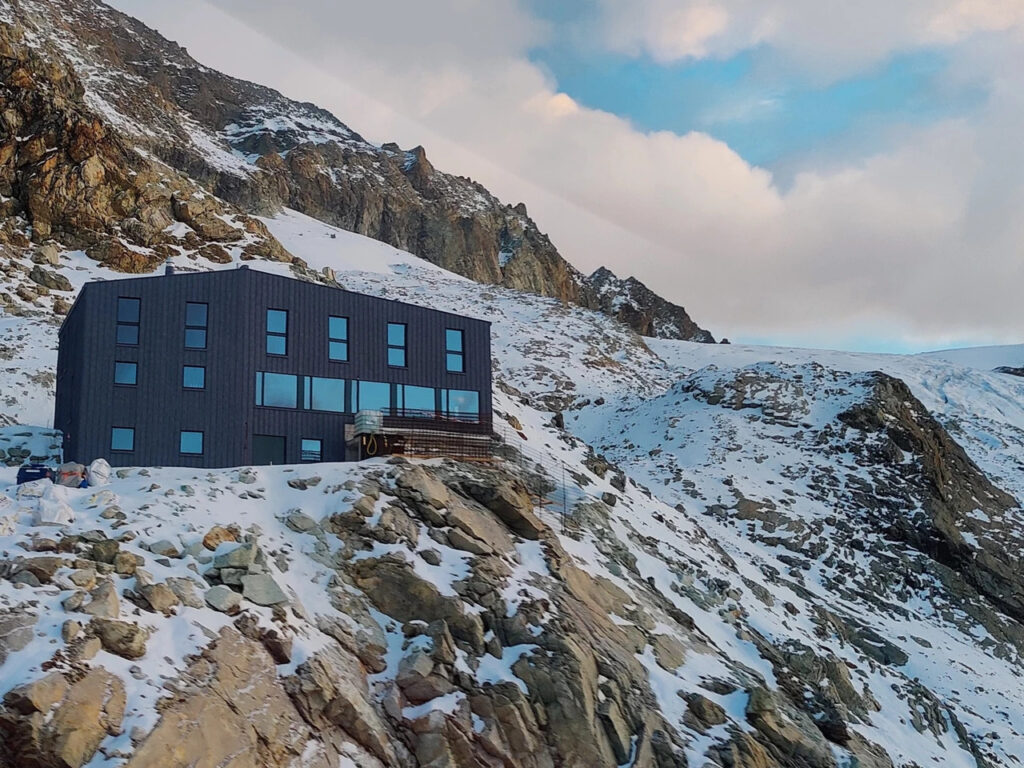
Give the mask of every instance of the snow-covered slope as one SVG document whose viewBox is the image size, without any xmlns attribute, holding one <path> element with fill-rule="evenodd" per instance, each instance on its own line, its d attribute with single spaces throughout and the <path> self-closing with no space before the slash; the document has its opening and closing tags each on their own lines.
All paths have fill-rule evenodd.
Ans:
<svg viewBox="0 0 1024 768">
<path fill-rule="evenodd" d="M 509 443 L 549 473 L 546 501 L 534 510 L 551 533 L 542 546 L 517 538 L 500 588 L 511 615 L 533 611 L 546 600 L 570 616 L 558 599 L 563 556 L 617 597 L 599 603 L 650 686 L 650 706 L 662 714 L 690 765 L 886 766 L 947 766 L 1014 765 L 1024 761 L 1023 631 L 1012 590 L 1001 597 L 997 564 L 1024 551 L 1020 504 L 990 488 L 966 456 L 963 463 L 913 399 L 933 414 L 988 479 L 1017 499 L 1024 497 L 1024 379 L 989 370 L 1002 353 L 985 356 L 979 369 L 952 355 L 889 356 L 673 342 L 640 338 L 608 317 L 559 302 L 465 280 L 403 252 L 289 211 L 264 223 L 307 267 L 256 261 L 252 266 L 492 320 L 497 413 L 510 421 Z M 475 615 L 485 610 L 479 594 L 466 590 L 472 558 L 422 521 L 414 525 L 439 553 L 433 566 L 412 545 L 381 535 L 381 506 L 364 522 L 369 551 L 344 553 L 325 519 L 349 514 L 360 495 L 352 490 L 373 474 L 387 496 L 400 493 L 386 464 L 259 469 L 250 484 L 237 471 L 133 470 L 114 480 L 101 502 L 88 491 L 68 492 L 77 519 L 69 533 L 132 531 L 124 548 L 144 559 L 156 582 L 199 576 L 209 564 L 196 544 L 214 523 L 258 527 L 274 578 L 299 596 L 305 616 L 290 613 L 286 630 L 295 640 L 291 661 L 277 670 L 285 678 L 331 641 L 321 618 L 348 621 L 331 594 L 326 555 L 350 578 L 361 559 L 397 556 Z M 125 680 L 130 713 L 124 727 L 153 728 L 163 680 L 192 663 L 188 657 L 225 624 L 223 615 L 199 602 L 169 618 L 123 605 L 120 616 L 153 628 L 142 678 L 105 650 L 93 659 Z M 544 658 L 557 658 L 554 633 L 579 631 L 568 620 L 543 622 L 533 641 L 474 657 L 466 685 L 507 682 L 528 691 Z M 10 655 L 0 670 L 5 689 L 39 673 L 67 616 L 59 603 L 70 594 L 59 570 L 54 586 L 33 591 L 42 639 Z M 37 321 L 45 309 L 27 306 L 3 318 L 13 360 L 32 347 L 32 371 L 53 373 L 56 325 Z M 53 380 L 29 376 L 9 362 L 3 376 L 28 394 L 3 408 L 11 423 L 43 425 Z M 370 678 L 382 687 L 395 678 L 402 650 L 403 625 L 374 614 L 385 637 L 384 669 Z M 960 539 L 950 552 L 921 543 L 935 505 L 946 502 Z M 477 728 L 454 691 L 397 716 L 411 722 L 435 709 Z M 35 534 L 24 514 L 12 517 L 0 549 L 13 554 Z M 61 269 L 79 286 L 92 267 L 79 253 L 63 254 Z M 23 604 L 28 586 L 0 581 L 0 607 Z M 164 538 L 186 553 L 163 564 L 147 549 Z M 697 692 L 723 711 L 711 724 L 695 719 Z M 287 517 L 298 507 L 317 524 L 318 535 L 296 532 Z M 290 488 L 286 481 L 316 473 L 322 480 L 312 489 Z M 133 748 L 124 734 L 103 741 L 107 753 Z M 786 750 L 804 750 L 801 764 L 779 758 Z M 269 627 L 274 611 L 249 607 Z M 564 412 L 565 431 L 552 426 L 554 410 Z M 875 370 L 906 381 L 906 394 Z M 113 504 L 125 518 L 99 518 Z M 178 269 L 200 266 L 182 256 Z M 353 601 L 370 593 L 352 586 Z"/>
</svg>

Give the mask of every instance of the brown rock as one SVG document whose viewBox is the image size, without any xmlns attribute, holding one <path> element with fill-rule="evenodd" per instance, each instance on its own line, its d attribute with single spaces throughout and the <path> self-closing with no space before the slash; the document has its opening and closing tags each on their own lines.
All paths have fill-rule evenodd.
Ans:
<svg viewBox="0 0 1024 768">
<path fill-rule="evenodd" d="M 238 541 L 237 535 L 233 530 L 220 526 L 215 526 L 206 533 L 203 539 L 203 545 L 207 550 L 214 551 L 221 543 Z"/>
<path fill-rule="evenodd" d="M 88 626 L 89 631 L 100 639 L 104 650 L 127 659 L 140 659 L 146 654 L 146 642 L 148 638 L 148 631 L 136 624 L 109 619 L 96 618 L 92 620 Z"/>
</svg>

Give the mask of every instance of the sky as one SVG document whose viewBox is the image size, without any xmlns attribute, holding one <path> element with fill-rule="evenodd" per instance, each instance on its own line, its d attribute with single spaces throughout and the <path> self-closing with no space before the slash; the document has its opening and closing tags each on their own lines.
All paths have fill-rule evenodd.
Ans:
<svg viewBox="0 0 1024 768">
<path fill-rule="evenodd" d="M 185 46 L 202 63 L 323 106 L 371 141 L 425 146 L 434 167 L 475 178 L 508 203 L 521 201 L 567 259 L 587 273 L 603 265 L 623 276 L 633 275 L 686 310 L 714 334 L 741 341 L 884 351 L 908 351 L 1024 340 L 1024 87 L 1024 0 L 560 0 L 378 0 L 372 4 L 333 0 L 178 0 L 111 0 L 115 4 Z"/>
</svg>

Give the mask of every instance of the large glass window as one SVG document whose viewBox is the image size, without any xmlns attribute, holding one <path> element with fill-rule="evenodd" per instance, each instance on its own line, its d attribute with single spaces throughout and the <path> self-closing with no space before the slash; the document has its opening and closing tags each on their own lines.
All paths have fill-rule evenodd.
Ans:
<svg viewBox="0 0 1024 768">
<path fill-rule="evenodd" d="M 310 395 L 305 406 L 314 410 L 338 412 L 345 412 L 345 380 L 341 379 L 311 377 Z"/>
<path fill-rule="evenodd" d="M 119 297 L 117 305 L 117 323 L 116 342 L 120 345 L 137 345 L 139 341 L 141 302 L 140 298 Z"/>
<path fill-rule="evenodd" d="M 388 361 L 388 365 L 394 367 L 406 367 L 407 363 L 406 356 L 406 325 L 399 323 L 389 323 L 387 327 Z"/>
<path fill-rule="evenodd" d="M 431 388 L 408 385 L 398 385 L 397 390 L 398 401 L 397 406 L 404 414 L 409 415 L 430 416 L 434 415 L 436 410 L 435 397 L 435 390 Z"/>
<path fill-rule="evenodd" d="M 120 385 L 137 385 L 137 363 L 133 362 L 115 362 L 114 383 Z"/>
<path fill-rule="evenodd" d="M 116 451 L 134 451 L 134 429 L 123 427 L 113 427 L 111 433 L 111 450 Z"/>
<path fill-rule="evenodd" d="M 465 372 L 464 347 L 464 331 L 456 329 L 446 329 L 446 368 L 447 372 L 461 373 Z"/>
<path fill-rule="evenodd" d="M 356 412 L 360 410 L 378 410 L 385 411 L 391 409 L 391 385 L 387 383 L 377 382 L 353 381 L 352 386 L 352 411 Z"/>
<path fill-rule="evenodd" d="M 197 431 L 180 431 L 180 453 L 191 455 L 201 455 L 204 451 L 204 433 Z"/>
<path fill-rule="evenodd" d="M 348 361 L 348 317 L 330 316 L 328 332 L 329 340 L 329 360 L 343 362 Z"/>
<path fill-rule="evenodd" d="M 272 355 L 287 355 L 287 349 L 288 311 L 278 309 L 268 309 L 266 315 L 266 353 Z"/>
<path fill-rule="evenodd" d="M 475 421 L 479 419 L 479 393 L 475 391 L 451 390 L 442 390 L 442 409 L 449 418 Z"/>
<path fill-rule="evenodd" d="M 298 377 L 294 375 L 273 373 L 257 372 L 256 377 L 256 405 L 271 407 L 296 408 L 298 399 Z"/>
<path fill-rule="evenodd" d="M 320 462 L 322 459 L 322 441 L 319 439 L 313 439 L 303 438 L 301 441 L 301 461 L 306 462 Z"/>
<path fill-rule="evenodd" d="M 205 367 L 197 366 L 183 366 L 183 387 L 187 389 L 205 389 Z"/>
<path fill-rule="evenodd" d="M 187 302 L 186 307 L 185 332 L 185 347 L 189 349 L 205 349 L 207 345 L 208 311 L 208 305 L 204 303 Z"/>
</svg>

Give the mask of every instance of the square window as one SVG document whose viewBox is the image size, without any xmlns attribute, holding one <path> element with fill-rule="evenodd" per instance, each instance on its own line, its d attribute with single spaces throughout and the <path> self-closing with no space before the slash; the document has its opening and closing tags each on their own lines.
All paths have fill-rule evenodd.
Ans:
<svg viewBox="0 0 1024 768">
<path fill-rule="evenodd" d="M 114 383 L 120 385 L 137 385 L 137 363 L 133 362 L 116 362 L 115 366 Z"/>
<path fill-rule="evenodd" d="M 341 341 L 329 341 L 329 360 L 334 361 L 344 362 L 348 361 L 348 343 Z"/>
<path fill-rule="evenodd" d="M 463 331 L 455 329 L 446 329 L 446 350 L 449 352 L 463 352 Z"/>
<path fill-rule="evenodd" d="M 186 314 L 185 325 L 191 327 L 207 327 L 208 307 L 207 303 L 198 303 L 188 302 L 186 305 Z"/>
<path fill-rule="evenodd" d="M 464 358 L 462 354 L 450 352 L 446 354 L 446 370 L 449 372 L 460 373 L 464 373 Z"/>
<path fill-rule="evenodd" d="M 139 342 L 139 325 L 127 325 L 119 324 L 117 327 L 117 344 L 124 345 L 137 345 Z"/>
<path fill-rule="evenodd" d="M 394 367 L 406 367 L 406 353 L 404 348 L 388 348 L 388 365 Z"/>
<path fill-rule="evenodd" d="M 189 389 L 205 389 L 205 367 L 195 366 L 183 366 L 183 387 Z"/>
<path fill-rule="evenodd" d="M 197 431 L 180 431 L 180 453 L 191 455 L 200 455 L 203 453 L 204 433 Z"/>
<path fill-rule="evenodd" d="M 134 428 L 114 427 L 111 432 L 111 450 L 116 451 L 134 451 Z"/>
<path fill-rule="evenodd" d="M 287 354 L 287 340 L 285 336 L 268 335 L 266 338 L 266 354 L 283 356 Z"/>
<path fill-rule="evenodd" d="M 185 347 L 189 349 L 205 349 L 207 345 L 207 333 L 206 329 L 200 328 L 185 328 Z"/>
<path fill-rule="evenodd" d="M 387 338 L 389 346 L 405 346 L 406 334 L 406 324 L 389 323 L 387 330 Z"/>
<path fill-rule="evenodd" d="M 286 310 L 268 309 L 266 316 L 266 332 L 273 333 L 283 334 L 287 332 L 287 324 L 288 314 Z"/>
<path fill-rule="evenodd" d="M 331 316 L 329 319 L 329 338 L 333 340 L 348 340 L 348 317 Z"/>
<path fill-rule="evenodd" d="M 301 439 L 301 461 L 306 462 L 320 462 L 322 459 L 322 441 L 319 439 Z"/>
<path fill-rule="evenodd" d="M 117 323 L 139 324 L 140 320 L 140 312 L 141 300 L 137 298 L 133 298 L 119 297 L 117 307 Z"/>
</svg>

